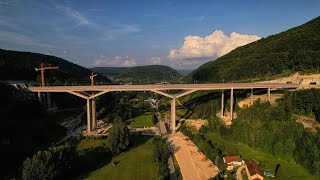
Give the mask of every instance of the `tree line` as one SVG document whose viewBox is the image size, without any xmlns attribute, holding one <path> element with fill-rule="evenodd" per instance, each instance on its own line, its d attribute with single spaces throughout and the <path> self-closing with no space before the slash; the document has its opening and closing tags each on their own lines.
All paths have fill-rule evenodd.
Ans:
<svg viewBox="0 0 320 180">
<path fill-rule="evenodd" d="M 22 172 L 22 179 L 27 180 L 48 179 L 46 180 L 55 179 L 74 179 L 74 177 L 78 177 L 80 173 L 80 175 L 95 169 L 100 165 L 111 161 L 112 157 L 124 151 L 129 147 L 130 143 L 129 130 L 127 126 L 123 123 L 115 123 L 110 130 L 109 135 L 105 143 L 100 146 L 90 148 L 90 149 L 77 150 L 77 145 L 80 139 L 74 139 L 69 141 L 64 144 L 57 146 L 53 146 L 46 150 L 40 150 L 35 153 L 32 157 L 28 157 L 23 163 Z"/>
</svg>

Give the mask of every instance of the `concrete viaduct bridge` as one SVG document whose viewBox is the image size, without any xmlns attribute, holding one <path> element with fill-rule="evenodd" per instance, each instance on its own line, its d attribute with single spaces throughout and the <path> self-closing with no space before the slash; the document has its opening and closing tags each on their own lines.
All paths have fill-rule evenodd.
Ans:
<svg viewBox="0 0 320 180">
<path fill-rule="evenodd" d="M 98 85 L 90 86 L 55 86 L 33 87 L 29 87 L 28 89 L 33 92 L 37 92 L 39 97 L 41 92 L 64 92 L 69 93 L 87 100 L 87 132 L 90 133 L 91 131 L 96 129 L 96 119 L 95 98 L 109 92 L 118 91 L 149 91 L 157 93 L 167 97 L 171 98 L 171 128 L 172 132 L 175 132 L 176 120 L 176 99 L 197 91 L 214 90 L 222 90 L 222 100 L 221 113 L 223 116 L 224 93 L 225 90 L 230 90 L 230 118 L 233 119 L 233 90 L 236 89 L 268 89 L 268 99 L 270 102 L 270 89 L 295 89 L 299 87 L 299 84 L 276 83 L 217 83 L 215 84 L 161 84 L 139 85 L 106 85 L 96 86 Z M 177 94 L 170 94 L 163 92 L 169 90 L 184 90 Z M 253 91 L 251 91 L 251 98 L 253 95 Z"/>
</svg>

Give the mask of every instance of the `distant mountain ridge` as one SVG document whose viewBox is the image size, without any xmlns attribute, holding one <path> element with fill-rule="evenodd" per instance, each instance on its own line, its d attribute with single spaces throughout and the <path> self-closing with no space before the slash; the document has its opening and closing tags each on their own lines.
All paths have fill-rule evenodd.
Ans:
<svg viewBox="0 0 320 180">
<path fill-rule="evenodd" d="M 319 71 L 320 57 L 320 17 L 318 17 L 300 26 L 288 30 L 275 35 L 270 36 L 241 47 L 239 47 L 227 54 L 213 61 L 207 62 L 191 73 L 183 79 L 186 82 L 190 82 L 194 80 L 205 82 L 223 82 L 221 81 L 229 82 L 234 80 L 239 81 L 247 81 L 253 79 L 262 79 L 268 77 L 273 77 L 277 75 L 289 75 L 295 72 L 302 72 L 306 73 Z"/>
<path fill-rule="evenodd" d="M 130 82 L 151 83 L 164 81 L 173 82 L 179 80 L 181 76 L 178 72 L 170 67 L 161 65 L 147 65 L 147 66 L 125 67 L 95 67 L 90 69 L 105 75 L 106 76 L 114 81 L 121 82 Z"/>
<path fill-rule="evenodd" d="M 45 74 L 46 82 L 59 84 L 75 82 L 76 83 L 81 83 L 90 84 L 90 78 L 91 70 L 88 69 L 68 61 L 58 57 L 52 56 L 36 53 L 26 52 L 22 52 L 7 50 L 0 49 L 0 80 L 18 80 L 35 81 L 39 82 L 40 77 L 40 72 L 36 72 L 35 68 L 39 67 L 41 63 L 48 65 L 58 66 L 60 69 L 46 71 Z M 111 82 L 109 79 L 100 74 L 96 77 L 96 81 L 105 82 Z"/>
</svg>

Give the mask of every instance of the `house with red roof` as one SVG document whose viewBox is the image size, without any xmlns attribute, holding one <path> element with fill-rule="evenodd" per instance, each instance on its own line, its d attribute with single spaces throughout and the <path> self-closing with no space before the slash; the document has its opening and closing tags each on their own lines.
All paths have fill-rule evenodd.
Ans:
<svg viewBox="0 0 320 180">
<path fill-rule="evenodd" d="M 263 180 L 264 178 L 262 173 L 257 163 L 253 160 L 250 160 L 246 162 L 246 169 L 247 175 L 249 180 Z"/>
<path fill-rule="evenodd" d="M 224 156 L 223 159 L 224 163 L 226 163 L 228 165 L 227 170 L 231 170 L 235 167 L 240 166 L 244 164 L 244 162 L 240 156 Z"/>
</svg>

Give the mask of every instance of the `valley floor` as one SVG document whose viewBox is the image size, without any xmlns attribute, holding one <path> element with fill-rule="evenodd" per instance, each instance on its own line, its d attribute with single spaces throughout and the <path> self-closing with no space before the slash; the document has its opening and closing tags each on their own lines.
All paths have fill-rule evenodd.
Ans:
<svg viewBox="0 0 320 180">
<path fill-rule="evenodd" d="M 93 171 L 88 174 L 84 179 L 90 180 L 90 179 L 94 180 L 105 179 L 113 180 L 112 179 L 118 180 L 135 179 L 143 180 L 156 179 L 158 178 L 158 166 L 154 160 L 153 153 L 153 148 L 152 138 L 148 137 L 138 137 L 134 140 L 137 145 L 128 151 L 124 152 L 119 155 L 114 157 L 111 162 L 106 164 L 100 168 Z M 112 161 L 116 161 L 116 165 L 113 165 Z"/>
</svg>

